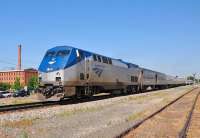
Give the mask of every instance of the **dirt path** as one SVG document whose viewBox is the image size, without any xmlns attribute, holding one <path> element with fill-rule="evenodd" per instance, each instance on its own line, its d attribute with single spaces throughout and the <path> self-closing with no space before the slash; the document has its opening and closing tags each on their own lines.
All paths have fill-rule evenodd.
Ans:
<svg viewBox="0 0 200 138">
<path fill-rule="evenodd" d="M 187 119 L 187 117 L 191 109 L 195 99 L 200 90 L 200 88 L 198 88 L 177 101 L 177 102 L 171 105 L 167 108 L 152 118 L 148 120 L 141 125 L 139 127 L 132 131 L 126 136 L 124 138 L 146 138 L 165 137 L 176 138 L 178 137 L 180 132 L 184 126 L 185 123 Z"/>
</svg>

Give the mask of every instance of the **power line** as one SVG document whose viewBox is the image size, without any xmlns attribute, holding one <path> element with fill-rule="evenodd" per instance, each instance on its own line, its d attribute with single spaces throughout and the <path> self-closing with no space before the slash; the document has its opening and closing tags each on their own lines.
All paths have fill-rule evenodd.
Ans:
<svg viewBox="0 0 200 138">
<path fill-rule="evenodd" d="M 8 64 L 18 65 L 16 64 L 17 60 L 17 59 L 12 58 L 14 59 L 11 58 L 6 58 L 8 57 L 4 58 L 6 57 L 3 58 L 2 56 L 0 62 Z M 30 59 L 32 60 L 25 58 L 21 60 L 24 61 L 26 63 L 30 63 L 29 64 L 31 63 L 34 64 L 38 64 L 38 61 L 34 60 Z M 3 60 L 2 61 L 2 59 L 3 59 Z M 26 65 L 27 65 L 28 64 L 26 64 Z"/>
<path fill-rule="evenodd" d="M 0 63 L 12 65 L 16 65 L 15 66 L 17 65 L 14 63 L 9 62 L 2 60 L 0 60 Z"/>
</svg>

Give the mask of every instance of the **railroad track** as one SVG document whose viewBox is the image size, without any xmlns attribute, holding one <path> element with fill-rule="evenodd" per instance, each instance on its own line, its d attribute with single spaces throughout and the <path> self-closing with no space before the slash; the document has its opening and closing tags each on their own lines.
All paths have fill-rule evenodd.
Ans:
<svg viewBox="0 0 200 138">
<path fill-rule="evenodd" d="M 95 96 L 92 98 L 86 98 L 76 99 L 70 98 L 59 101 L 48 101 L 40 102 L 28 103 L 22 104 L 10 105 L 0 106 L 0 114 L 5 113 L 19 111 L 25 110 L 29 110 L 41 108 L 55 106 L 65 105 L 69 105 L 81 103 L 95 101 L 102 100 L 110 98 L 126 96 L 130 94 L 124 94 L 122 95 L 107 95 Z"/>
<path fill-rule="evenodd" d="M 0 113 L 3 113 L 11 111 L 23 110 L 27 109 L 31 109 L 35 108 L 44 107 L 56 105 L 60 104 L 60 102 L 56 101 L 47 101 L 43 102 L 38 102 L 30 103 L 22 104 L 10 105 L 0 106 Z"/>
<path fill-rule="evenodd" d="M 197 117 L 194 115 L 194 111 L 195 109 L 199 111 L 199 114 L 200 112 L 199 110 L 200 110 L 200 109 L 198 109 L 196 109 L 200 107 L 197 107 L 197 102 L 200 97 L 200 92 L 199 92 L 196 97 L 193 104 L 192 108 L 187 118 L 187 120 L 182 130 L 179 135 L 179 138 L 186 138 L 192 121 L 193 116 L 195 119 L 199 119 L 197 120 L 194 121 L 199 121 L 200 118 L 199 117 L 200 115 Z"/>
<path fill-rule="evenodd" d="M 193 89 L 187 92 L 179 97 L 172 101 L 168 104 L 163 107 L 150 115 L 137 123 L 133 126 L 115 138 L 122 138 L 128 135 L 129 133 L 138 128 L 147 121 L 151 119 L 163 111 L 167 108 L 175 103 L 181 99 L 185 96 L 189 94 L 195 90 L 199 88 L 193 88 Z M 194 109 L 197 99 L 200 93 L 200 92 L 199 92 L 196 97 L 194 101 L 193 105 L 188 117 L 187 122 L 186 122 L 184 127 L 180 133 L 180 135 L 179 133 L 180 138 L 186 138 L 183 136 L 186 136 L 189 125 L 192 115 L 192 113 Z"/>
</svg>

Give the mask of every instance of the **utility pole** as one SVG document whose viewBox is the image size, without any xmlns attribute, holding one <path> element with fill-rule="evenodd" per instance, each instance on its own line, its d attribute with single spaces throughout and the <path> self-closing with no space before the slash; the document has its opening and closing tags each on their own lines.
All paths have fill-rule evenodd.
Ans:
<svg viewBox="0 0 200 138">
<path fill-rule="evenodd" d="M 196 82 L 196 73 L 193 74 L 194 82 L 193 82 L 195 86 Z"/>
<path fill-rule="evenodd" d="M 198 75 L 198 85 L 200 82 L 200 77 Z"/>
</svg>

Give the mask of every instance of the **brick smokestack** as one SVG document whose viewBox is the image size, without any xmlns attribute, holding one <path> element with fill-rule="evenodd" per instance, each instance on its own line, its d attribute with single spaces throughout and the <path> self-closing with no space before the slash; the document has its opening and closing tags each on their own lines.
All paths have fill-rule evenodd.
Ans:
<svg viewBox="0 0 200 138">
<path fill-rule="evenodd" d="M 18 45 L 18 59 L 17 70 L 21 70 L 21 50 L 22 46 L 20 45 Z"/>
</svg>

